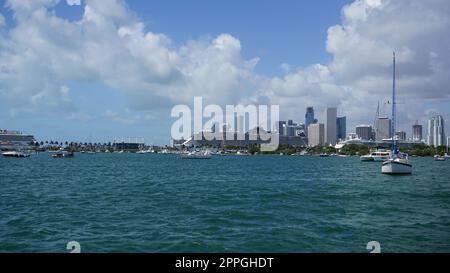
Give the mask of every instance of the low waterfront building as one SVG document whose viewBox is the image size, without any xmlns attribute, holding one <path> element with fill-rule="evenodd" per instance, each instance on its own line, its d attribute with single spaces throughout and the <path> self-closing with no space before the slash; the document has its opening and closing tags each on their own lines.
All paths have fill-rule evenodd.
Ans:
<svg viewBox="0 0 450 273">
<path fill-rule="evenodd" d="M 368 125 L 360 125 L 356 127 L 356 133 L 358 137 L 359 138 L 363 140 L 371 140 L 372 138 L 372 130 L 373 132 L 372 126 Z"/>
</svg>

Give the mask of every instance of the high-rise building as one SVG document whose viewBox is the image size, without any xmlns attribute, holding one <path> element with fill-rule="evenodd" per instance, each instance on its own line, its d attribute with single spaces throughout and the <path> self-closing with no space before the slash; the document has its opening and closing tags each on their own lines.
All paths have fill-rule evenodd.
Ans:
<svg viewBox="0 0 450 273">
<path fill-rule="evenodd" d="M 404 131 L 398 131 L 397 130 L 396 135 L 397 140 L 404 141 L 406 141 L 406 132 Z"/>
<path fill-rule="evenodd" d="M 326 145 L 335 145 L 337 141 L 337 130 L 336 126 L 337 112 L 337 108 L 335 107 L 329 107 L 325 109 L 324 114 L 324 122 L 325 136 L 325 140 L 324 140 Z"/>
<path fill-rule="evenodd" d="M 245 132 L 245 117 L 241 115 L 239 115 L 238 117 L 237 115 L 236 122 L 236 133 L 240 134 L 244 134 Z"/>
<path fill-rule="evenodd" d="M 418 124 L 418 121 L 416 121 L 416 124 L 412 126 L 413 130 L 413 141 L 418 142 L 422 141 L 423 137 L 423 126 Z"/>
<path fill-rule="evenodd" d="M 346 130 L 346 117 L 339 117 L 336 119 L 337 133 L 337 139 L 340 140 L 345 140 L 346 138 L 347 133 Z"/>
<path fill-rule="evenodd" d="M 317 146 L 324 146 L 324 135 L 325 137 L 324 128 L 324 124 L 314 123 L 316 124 L 311 124 L 308 128 L 308 145 L 312 147 Z"/>
<path fill-rule="evenodd" d="M 428 145 L 436 147 L 440 146 L 445 145 L 445 141 L 444 143 L 445 137 L 444 120 L 442 116 L 441 115 L 437 115 L 437 116 L 431 118 L 428 122 Z"/>
<path fill-rule="evenodd" d="M 276 130 L 279 134 L 280 135 L 286 135 L 285 131 L 286 127 L 286 121 L 277 121 L 275 124 L 275 128 Z"/>
<path fill-rule="evenodd" d="M 309 125 L 314 124 L 318 122 L 316 118 L 315 120 L 314 114 L 314 110 L 313 107 L 307 107 L 305 117 L 305 128 L 306 132 L 307 132 Z"/>
<path fill-rule="evenodd" d="M 381 141 L 385 139 L 390 139 L 391 137 L 391 124 L 392 126 L 391 120 L 387 117 L 378 117 L 377 121 L 376 122 L 376 141 Z"/>
<path fill-rule="evenodd" d="M 288 122 L 286 128 L 286 135 L 289 136 L 295 136 L 295 135 L 297 124 L 292 121 L 294 120 L 288 120 Z"/>
<path fill-rule="evenodd" d="M 356 127 L 356 133 L 360 139 L 365 140 L 370 140 L 372 137 L 372 126 L 368 125 L 360 125 Z"/>
</svg>

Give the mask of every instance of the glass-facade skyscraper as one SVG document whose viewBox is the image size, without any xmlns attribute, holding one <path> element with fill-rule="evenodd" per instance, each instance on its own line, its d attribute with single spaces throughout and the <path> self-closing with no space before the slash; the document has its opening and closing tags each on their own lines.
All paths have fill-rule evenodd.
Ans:
<svg viewBox="0 0 450 273">
<path fill-rule="evenodd" d="M 336 121 L 337 129 L 337 140 L 345 140 L 346 138 L 347 133 L 346 130 L 346 117 L 337 117 Z"/>
<path fill-rule="evenodd" d="M 315 120 L 314 114 L 314 110 L 313 107 L 307 107 L 305 117 L 305 130 L 307 135 L 307 133 L 308 127 L 312 124 L 314 124 L 318 122 L 316 118 Z"/>
</svg>

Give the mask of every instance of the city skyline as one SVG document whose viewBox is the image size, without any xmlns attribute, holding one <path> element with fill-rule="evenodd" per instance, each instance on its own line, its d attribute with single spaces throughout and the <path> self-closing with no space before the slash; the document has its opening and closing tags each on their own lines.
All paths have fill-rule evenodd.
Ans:
<svg viewBox="0 0 450 273">
<path fill-rule="evenodd" d="M 442 115 L 445 120 L 450 120 L 450 98 L 448 73 L 450 65 L 447 49 L 450 45 L 450 22 L 446 15 L 450 12 L 450 3 L 443 1 L 350 1 L 286 1 L 281 5 L 268 1 L 226 2 L 213 4 L 202 2 L 178 4 L 178 13 L 171 8 L 176 2 L 99 0 L 65 1 L 25 1 L 1 0 L 0 5 L 0 121 L 0 128 L 31 133 L 40 139 L 105 142 L 118 138 L 144 138 L 146 143 L 159 145 L 170 144 L 170 110 L 174 105 L 191 101 L 193 96 L 203 96 L 208 103 L 223 104 L 280 104 L 280 119 L 303 121 L 306 107 L 315 106 L 318 120 L 323 120 L 323 109 L 335 105 L 347 119 L 348 134 L 359 124 L 371 124 L 379 100 L 385 108 L 391 91 L 390 54 L 396 50 L 398 58 L 399 129 L 411 136 L 412 126 L 417 119 L 424 127 L 431 116 Z"/>
</svg>

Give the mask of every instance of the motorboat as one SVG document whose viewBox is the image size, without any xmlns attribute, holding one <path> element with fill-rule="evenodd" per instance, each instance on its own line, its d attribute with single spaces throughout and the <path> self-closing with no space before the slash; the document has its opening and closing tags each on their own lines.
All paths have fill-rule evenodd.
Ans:
<svg viewBox="0 0 450 273">
<path fill-rule="evenodd" d="M 364 162 L 382 162 L 388 160 L 390 156 L 390 152 L 389 151 L 381 150 L 375 150 L 377 151 L 372 151 L 370 154 L 366 155 L 360 157 L 360 160 Z"/>
<path fill-rule="evenodd" d="M 435 161 L 446 161 L 447 157 L 446 156 L 442 156 L 436 155 L 434 157 Z"/>
<path fill-rule="evenodd" d="M 30 154 L 19 151 L 8 151 L 10 152 L 5 152 L 1 154 L 5 157 L 9 157 L 22 158 L 30 157 Z"/>
<path fill-rule="evenodd" d="M 61 150 L 59 151 L 50 153 L 52 154 L 50 155 L 54 158 L 67 158 L 74 157 L 74 153 L 70 151 Z"/>
<path fill-rule="evenodd" d="M 203 152 L 190 152 L 186 154 L 182 154 L 181 157 L 181 159 L 210 159 L 212 158 L 211 154 L 207 151 Z"/>
</svg>

